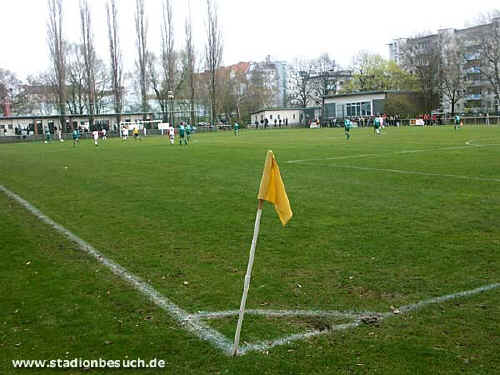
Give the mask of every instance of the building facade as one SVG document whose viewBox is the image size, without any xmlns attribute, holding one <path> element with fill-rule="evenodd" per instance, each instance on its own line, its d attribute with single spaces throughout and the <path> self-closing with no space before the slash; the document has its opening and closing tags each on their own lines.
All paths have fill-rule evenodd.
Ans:
<svg viewBox="0 0 500 375">
<path fill-rule="evenodd" d="M 384 113 L 384 107 L 388 92 L 386 91 L 372 91 L 368 92 L 364 92 L 345 94 L 332 95 L 325 98 L 325 119 L 328 120 L 343 119 L 347 117 L 366 117 Z"/>
<path fill-rule="evenodd" d="M 401 65 L 403 61 L 405 48 L 409 43 L 435 46 L 439 48 L 441 61 L 445 64 L 450 55 L 450 51 L 455 51 L 460 57 L 459 69 L 461 70 L 463 85 L 457 92 L 459 100 L 453 103 L 454 99 L 450 97 L 449 90 L 440 91 L 441 112 L 469 112 L 473 113 L 498 112 L 500 104 L 499 92 L 500 79 L 499 75 L 500 67 L 500 17 L 496 17 L 489 23 L 462 29 L 441 29 L 435 34 L 414 38 L 404 38 L 394 39 L 388 46 L 390 59 Z M 493 47 L 491 52 L 497 60 L 492 66 L 491 54 L 487 57 L 484 49 L 485 39 L 482 35 L 487 36 L 497 47 Z M 496 83 L 493 75 L 496 68 Z M 440 68 L 442 75 L 443 67 Z"/>
<path fill-rule="evenodd" d="M 249 75 L 256 71 L 258 71 L 264 75 L 264 86 L 272 92 L 271 106 L 276 107 L 282 107 L 286 105 L 287 91 L 287 82 L 288 66 L 286 62 L 282 61 L 272 61 L 269 54 L 263 62 L 251 62 L 249 68 Z"/>
<path fill-rule="evenodd" d="M 89 131 L 89 119 L 88 115 L 66 115 L 66 126 L 61 128 L 60 115 L 25 115 L 23 116 L 9 116 L 0 117 L 0 136 L 33 135 L 39 135 L 44 134 L 48 131 L 54 133 L 55 128 L 68 132 L 78 128 L 84 131 Z M 94 115 L 94 126 L 98 129 L 105 129 L 118 132 L 119 126 L 116 122 L 117 114 L 108 114 Z M 125 113 L 121 114 L 121 118 L 122 124 L 132 124 L 147 122 L 154 122 L 155 113 L 141 113 Z"/>
<path fill-rule="evenodd" d="M 314 110 L 318 108 L 267 108 L 251 113 L 251 126 L 256 127 L 293 127 L 307 124 L 309 119 L 315 115 Z M 317 111 L 316 116 L 318 115 L 319 111 Z"/>
</svg>

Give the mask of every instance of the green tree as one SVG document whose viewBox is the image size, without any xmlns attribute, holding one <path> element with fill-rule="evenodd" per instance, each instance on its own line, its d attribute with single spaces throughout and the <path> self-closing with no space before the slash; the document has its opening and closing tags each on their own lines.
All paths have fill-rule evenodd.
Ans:
<svg viewBox="0 0 500 375">
<path fill-rule="evenodd" d="M 362 52 L 354 58 L 350 68 L 353 73 L 352 79 L 345 84 L 340 92 L 345 93 L 363 91 L 394 90 L 413 90 L 418 87 L 416 77 L 410 73 L 404 70 L 394 62 L 385 59 L 379 55 L 366 52 Z"/>
</svg>

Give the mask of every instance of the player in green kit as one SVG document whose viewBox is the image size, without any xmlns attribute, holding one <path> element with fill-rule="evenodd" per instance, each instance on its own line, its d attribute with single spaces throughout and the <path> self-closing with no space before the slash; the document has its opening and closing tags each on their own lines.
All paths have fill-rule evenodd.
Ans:
<svg viewBox="0 0 500 375">
<path fill-rule="evenodd" d="M 187 146 L 187 142 L 185 134 L 185 128 L 183 124 L 184 123 L 181 123 L 179 129 L 179 135 L 180 145 L 182 145 L 183 141 Z"/>
<path fill-rule="evenodd" d="M 379 117 L 375 117 L 374 120 L 374 133 L 380 135 L 380 121 Z"/>
<path fill-rule="evenodd" d="M 349 140 L 351 135 L 350 136 L 350 131 L 352 126 L 351 121 L 349 119 L 345 119 L 344 124 L 346 139 Z"/>
<path fill-rule="evenodd" d="M 75 147 L 77 143 L 79 144 L 80 133 L 78 129 L 74 129 L 72 133 L 73 141 L 73 147 Z"/>
<path fill-rule="evenodd" d="M 239 135 L 239 124 L 236 122 L 235 122 L 233 127 L 234 129 L 234 135 L 237 136 Z"/>
<path fill-rule="evenodd" d="M 186 144 L 191 142 L 191 138 L 192 128 L 190 124 L 187 124 L 186 127 L 185 132 L 186 130 Z"/>
<path fill-rule="evenodd" d="M 47 127 L 45 135 L 46 138 L 45 143 L 47 143 L 51 141 L 51 136 L 50 131 Z"/>
<path fill-rule="evenodd" d="M 456 131 L 459 126 L 460 128 L 461 122 L 461 117 L 457 114 L 455 117 L 455 121 L 454 130 Z"/>
</svg>

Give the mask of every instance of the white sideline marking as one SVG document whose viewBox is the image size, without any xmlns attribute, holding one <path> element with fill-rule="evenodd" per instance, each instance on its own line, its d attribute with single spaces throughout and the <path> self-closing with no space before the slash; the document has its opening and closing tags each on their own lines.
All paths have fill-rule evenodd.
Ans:
<svg viewBox="0 0 500 375">
<path fill-rule="evenodd" d="M 313 159 L 291 160 L 285 162 L 288 163 L 303 163 L 315 161 L 338 160 L 353 158 L 357 158 L 368 157 L 372 156 L 375 157 L 385 156 L 395 154 L 403 154 L 412 153 L 429 152 L 442 151 L 462 149 L 467 149 L 471 146 L 482 147 L 493 146 L 497 146 L 500 144 L 488 144 L 480 145 L 472 144 L 468 141 L 465 146 L 452 146 L 429 149 L 405 150 L 392 152 L 388 153 L 372 154 L 365 154 L 342 156 L 337 157 L 321 158 Z"/>
<path fill-rule="evenodd" d="M 379 168 L 367 167 L 354 166 L 342 165 L 334 165 L 331 167 L 338 168 L 354 169 L 363 170 L 371 170 L 375 171 L 395 173 L 404 174 L 410 174 L 427 176 L 440 177 L 445 177 L 462 179 L 479 181 L 500 182 L 500 178 L 489 178 L 485 177 L 469 176 L 448 174 L 428 173 L 429 172 L 411 171 Z"/>
<path fill-rule="evenodd" d="M 336 160 L 346 159 L 353 158 L 358 158 L 374 156 L 374 157 L 379 156 L 381 155 L 379 154 L 360 154 L 358 155 L 353 155 L 334 157 L 324 158 L 312 159 L 292 160 L 286 161 L 286 163 L 301 163 L 315 161 Z"/>
<path fill-rule="evenodd" d="M 20 204 L 43 222 L 51 226 L 70 240 L 76 243 L 82 250 L 90 255 L 109 269 L 115 274 L 127 282 L 153 302 L 168 313 L 185 329 L 193 333 L 200 338 L 209 342 L 221 350 L 226 354 L 230 356 L 232 348 L 232 342 L 217 331 L 196 319 L 192 319 L 187 312 L 175 304 L 168 298 L 163 296 L 149 284 L 143 281 L 138 277 L 131 273 L 121 266 L 103 255 L 97 250 L 89 244 L 59 224 L 55 222 L 21 197 L 0 185 L 0 190 Z"/>
<path fill-rule="evenodd" d="M 462 297 L 466 297 L 488 291 L 500 287 L 500 283 L 495 283 L 476 288 L 471 290 L 459 292 L 452 294 L 437 297 L 418 302 L 417 303 L 404 306 L 402 306 L 399 308 L 402 313 L 407 312 L 419 309 L 431 304 L 444 302 L 450 300 Z"/>
<path fill-rule="evenodd" d="M 470 140 L 464 143 L 467 145 L 477 147 L 483 147 L 483 146 L 475 144 L 472 143 L 472 140 Z"/>
<path fill-rule="evenodd" d="M 127 282 L 153 302 L 172 316 L 181 326 L 201 339 L 207 341 L 227 355 L 232 355 L 232 342 L 219 332 L 203 323 L 200 319 L 213 319 L 236 315 L 240 311 L 200 312 L 196 314 L 190 314 L 175 304 L 168 298 L 163 296 L 150 285 L 128 271 L 118 264 L 104 256 L 89 244 L 59 224 L 55 222 L 21 197 L 0 185 L 0 191 L 3 191 L 6 195 L 15 200 L 39 219 L 52 227 L 69 239 L 79 245 L 80 249 L 86 252 L 108 268 L 115 274 Z M 269 310 L 255 309 L 246 311 L 250 314 L 279 317 L 296 316 L 336 317 L 354 319 L 351 323 L 333 325 L 329 328 L 324 330 L 314 330 L 303 333 L 294 334 L 272 340 L 267 340 L 255 343 L 250 343 L 240 347 L 238 355 L 243 355 L 253 351 L 264 351 L 280 345 L 288 344 L 296 341 L 333 332 L 355 328 L 363 324 L 363 317 L 375 317 L 380 321 L 426 307 L 431 304 L 441 303 L 449 300 L 474 295 L 500 287 L 500 283 L 495 283 L 470 290 L 428 299 L 412 304 L 399 307 L 400 314 L 389 312 L 382 313 L 364 312 L 317 311 L 309 310 Z"/>
</svg>

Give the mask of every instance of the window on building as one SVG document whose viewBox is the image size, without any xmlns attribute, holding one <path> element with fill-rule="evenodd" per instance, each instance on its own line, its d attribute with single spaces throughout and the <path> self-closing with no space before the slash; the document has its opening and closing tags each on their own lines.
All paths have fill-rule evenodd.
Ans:
<svg viewBox="0 0 500 375">
<path fill-rule="evenodd" d="M 346 105 L 346 115 L 349 116 L 359 116 L 361 111 L 360 109 L 361 107 L 361 103 L 349 103 L 347 104 Z"/>
<path fill-rule="evenodd" d="M 362 102 L 361 105 L 361 115 L 364 116 L 370 116 L 371 114 L 371 103 L 369 102 Z"/>
<path fill-rule="evenodd" d="M 270 118 L 271 119 L 273 119 L 273 115 L 271 113 Z"/>
<path fill-rule="evenodd" d="M 295 119 L 295 114 L 293 114 L 292 118 Z"/>
<path fill-rule="evenodd" d="M 325 106 L 325 112 L 327 117 L 330 118 L 335 117 L 336 115 L 336 104 L 334 103 L 326 103 Z"/>
<path fill-rule="evenodd" d="M 347 103 L 345 106 L 345 110 L 346 116 L 367 116 L 371 115 L 371 103 L 369 102 L 360 102 L 358 103 Z"/>
</svg>

